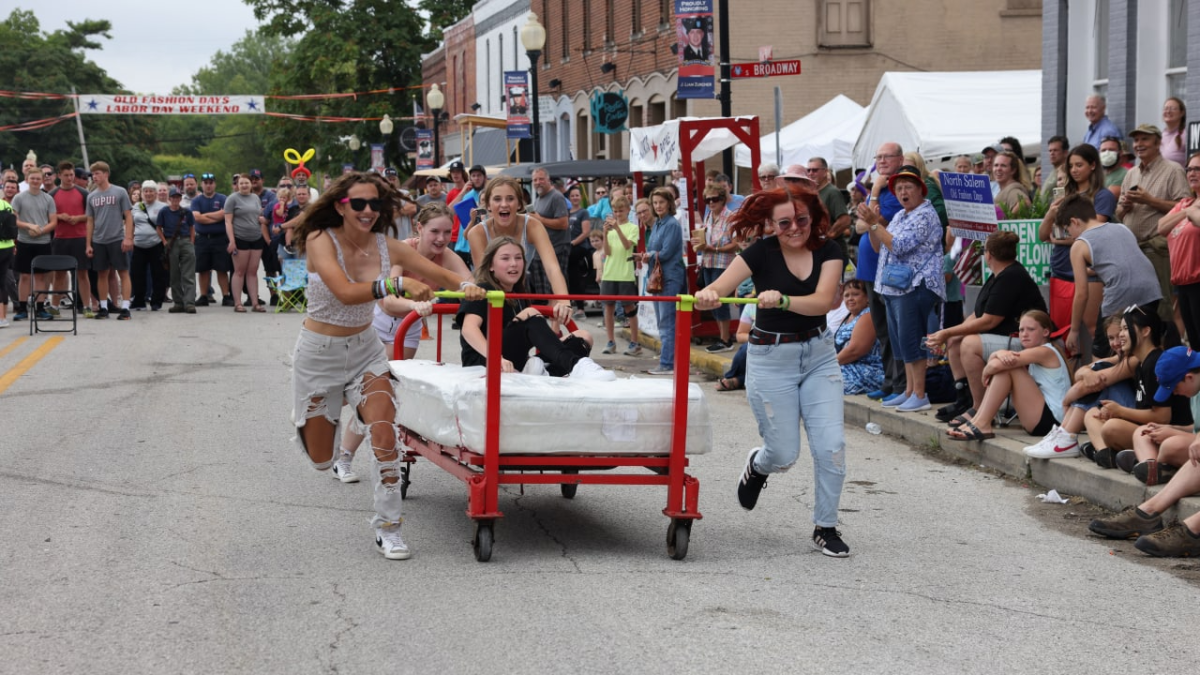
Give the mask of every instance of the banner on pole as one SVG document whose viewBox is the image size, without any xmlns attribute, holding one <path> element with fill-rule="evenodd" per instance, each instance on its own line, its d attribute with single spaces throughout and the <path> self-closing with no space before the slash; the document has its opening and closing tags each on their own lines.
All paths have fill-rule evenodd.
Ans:
<svg viewBox="0 0 1200 675">
<path fill-rule="evenodd" d="M 114 95 L 83 94 L 78 97 L 80 112 L 86 114 L 138 114 L 161 115 L 184 114 L 208 115 L 239 114 L 265 114 L 264 96 L 258 95 Z"/>
<path fill-rule="evenodd" d="M 956 236 L 973 240 L 984 240 L 991 234 L 997 231 L 997 220 L 996 209 L 991 191 L 990 180 L 987 175 L 940 172 L 939 177 L 951 232 Z"/>
<path fill-rule="evenodd" d="M 504 86 L 506 99 L 507 119 L 507 139 L 527 139 L 532 138 L 531 129 L 531 119 L 529 113 L 530 96 L 527 71 L 504 71 Z"/>
<path fill-rule="evenodd" d="M 383 174 L 386 168 L 386 164 L 384 154 L 385 145 L 373 143 L 370 146 L 370 155 L 371 169 L 377 173 Z"/>
<path fill-rule="evenodd" d="M 433 133 L 431 129 L 415 129 L 416 149 L 416 168 L 419 170 L 434 168 L 433 147 Z"/>
<path fill-rule="evenodd" d="M 712 0 L 675 0 L 675 20 L 677 40 L 677 55 L 679 60 L 677 94 L 677 99 L 713 99 L 715 90 L 714 77 L 715 71 Z"/>
</svg>

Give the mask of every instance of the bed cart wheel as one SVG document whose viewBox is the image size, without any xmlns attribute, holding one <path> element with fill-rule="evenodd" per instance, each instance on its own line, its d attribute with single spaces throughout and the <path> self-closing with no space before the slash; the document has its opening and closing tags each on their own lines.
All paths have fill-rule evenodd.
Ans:
<svg viewBox="0 0 1200 675">
<path fill-rule="evenodd" d="M 482 520 L 476 522 L 476 531 L 473 545 L 475 557 L 478 562 L 487 562 L 490 560 L 493 541 L 493 521 L 489 520 Z"/>
<path fill-rule="evenodd" d="M 565 483 L 560 484 L 562 496 L 567 499 L 573 499 L 576 495 L 579 485 L 575 483 L 570 484 Z M 565 469 L 561 472 L 565 475 L 569 475 L 578 474 L 578 470 L 572 469 Z"/>
<path fill-rule="evenodd" d="M 406 499 L 407 497 L 408 488 L 411 482 L 409 478 L 410 472 L 410 466 L 405 466 L 400 469 L 401 478 L 400 483 L 400 488 L 402 499 Z"/>
<path fill-rule="evenodd" d="M 687 554 L 690 536 L 690 531 L 692 523 L 692 519 L 672 519 L 667 532 L 667 551 L 669 556 L 675 560 L 683 560 Z"/>
</svg>

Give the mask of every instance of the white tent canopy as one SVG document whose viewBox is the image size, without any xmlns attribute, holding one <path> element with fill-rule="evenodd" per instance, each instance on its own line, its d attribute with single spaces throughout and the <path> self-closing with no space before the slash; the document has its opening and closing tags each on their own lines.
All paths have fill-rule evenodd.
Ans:
<svg viewBox="0 0 1200 675">
<path fill-rule="evenodd" d="M 779 139 L 782 150 L 781 168 L 794 164 L 805 164 L 811 157 L 823 157 L 834 171 L 851 168 L 854 144 L 861 132 L 866 118 L 866 108 L 840 94 L 810 113 L 779 130 Z M 760 138 L 761 158 L 764 163 L 776 161 L 776 136 L 774 132 Z M 743 143 L 735 147 L 735 163 L 741 167 L 750 167 L 751 160 L 750 148 Z"/>
<path fill-rule="evenodd" d="M 1041 114 L 1042 72 L 1038 70 L 1017 71 L 965 72 L 887 72 L 882 76 L 867 112 L 867 119 L 853 150 L 854 165 L 859 168 L 872 166 L 874 156 L 882 142 L 897 142 L 906 152 L 915 150 L 931 161 L 946 156 L 977 153 L 1007 135 L 1019 139 L 1027 156 L 1037 154 L 1041 144 Z"/>
</svg>

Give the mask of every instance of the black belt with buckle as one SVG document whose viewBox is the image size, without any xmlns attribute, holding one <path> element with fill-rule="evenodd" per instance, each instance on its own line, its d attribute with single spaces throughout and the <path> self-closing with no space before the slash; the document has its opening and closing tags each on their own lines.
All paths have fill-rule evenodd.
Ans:
<svg viewBox="0 0 1200 675">
<path fill-rule="evenodd" d="M 761 345 L 768 345 L 783 344 L 799 342 L 805 342 L 821 335 L 826 327 L 819 327 L 798 333 L 778 333 L 766 331 L 756 328 L 751 329 L 748 341 L 750 344 Z"/>
<path fill-rule="evenodd" d="M 218 234 L 214 234 L 200 233 L 198 231 L 197 236 L 200 237 L 210 239 L 224 238 L 227 239 L 227 234 L 223 233 Z"/>
</svg>

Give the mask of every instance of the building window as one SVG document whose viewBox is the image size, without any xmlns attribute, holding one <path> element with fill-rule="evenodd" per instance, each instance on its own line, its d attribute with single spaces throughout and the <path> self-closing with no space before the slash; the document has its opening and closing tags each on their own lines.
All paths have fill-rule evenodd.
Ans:
<svg viewBox="0 0 1200 675">
<path fill-rule="evenodd" d="M 570 28 L 570 0 L 562 0 L 560 11 L 562 43 L 561 57 L 564 62 L 569 60 L 570 55 L 569 50 L 568 39 Z"/>
<path fill-rule="evenodd" d="M 631 15 L 632 20 L 631 31 L 632 35 L 637 36 L 641 35 L 643 31 L 642 12 L 642 0 L 632 0 Z"/>
<path fill-rule="evenodd" d="M 1108 57 L 1109 53 L 1109 21 L 1110 15 L 1109 0 L 1097 0 L 1095 4 L 1095 16 L 1093 24 L 1093 41 L 1095 46 L 1094 57 L 1094 68 L 1093 89 L 1097 95 L 1106 96 L 1109 77 Z"/>
<path fill-rule="evenodd" d="M 607 48 L 615 45 L 615 0 L 606 0 L 606 19 L 604 44 Z"/>
<path fill-rule="evenodd" d="M 492 108 L 491 89 L 490 85 L 491 67 L 491 62 L 490 39 L 485 40 L 485 96 L 484 101 L 486 102 L 487 110 L 490 114 Z"/>
<path fill-rule="evenodd" d="M 670 23 L 672 14 L 672 0 L 659 0 L 659 27 L 662 28 L 668 27 Z"/>
<path fill-rule="evenodd" d="M 1186 95 L 1187 51 L 1188 30 L 1186 1 L 1182 0 L 1170 0 L 1168 12 L 1167 45 L 1168 54 L 1166 75 L 1168 95 L 1184 99 Z"/>
<path fill-rule="evenodd" d="M 870 21 L 871 17 L 870 0 L 818 0 L 818 42 L 820 46 L 830 48 L 871 47 Z"/>
<path fill-rule="evenodd" d="M 504 36 L 502 32 L 498 36 L 498 49 L 497 51 L 499 64 L 498 75 L 498 91 L 500 92 L 499 103 L 499 109 L 504 110 L 505 95 L 504 80 L 504 74 L 505 70 L 504 63 Z M 489 106 L 492 104 L 489 101 Z"/>
</svg>

